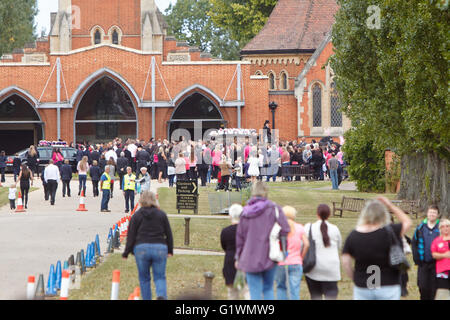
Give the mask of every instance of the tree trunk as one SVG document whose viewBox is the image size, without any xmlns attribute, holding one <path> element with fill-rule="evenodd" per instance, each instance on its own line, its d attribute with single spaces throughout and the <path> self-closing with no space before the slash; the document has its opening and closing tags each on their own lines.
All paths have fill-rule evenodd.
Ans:
<svg viewBox="0 0 450 320">
<path fill-rule="evenodd" d="M 440 213 L 444 216 L 449 216 L 450 206 L 450 192 L 449 169 L 449 162 L 435 153 L 416 153 L 406 155 L 402 157 L 401 166 L 401 175 L 400 190 L 398 194 L 398 199 L 415 200 L 419 200 L 419 205 L 422 212 L 426 211 L 428 206 L 435 203 L 439 208 Z"/>
</svg>

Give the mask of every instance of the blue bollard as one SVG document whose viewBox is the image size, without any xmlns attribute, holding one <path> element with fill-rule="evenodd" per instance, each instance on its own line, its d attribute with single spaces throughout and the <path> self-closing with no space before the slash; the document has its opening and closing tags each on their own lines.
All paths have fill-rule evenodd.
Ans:
<svg viewBox="0 0 450 320">
<path fill-rule="evenodd" d="M 85 261 L 85 265 L 88 269 L 89 268 L 91 267 L 90 250 L 90 244 L 88 244 L 86 251 Z"/>
<path fill-rule="evenodd" d="M 61 261 L 57 261 L 55 277 L 55 288 L 58 290 L 62 289 L 61 288 L 62 273 L 61 266 Z"/>
<path fill-rule="evenodd" d="M 56 296 L 57 292 L 55 285 L 55 271 L 53 263 L 50 268 L 48 281 L 46 295 L 51 296 Z"/>
<path fill-rule="evenodd" d="M 95 242 L 92 242 L 91 245 L 91 264 L 94 268 L 96 265 L 96 257 L 95 246 Z"/>
<path fill-rule="evenodd" d="M 99 235 L 97 233 L 96 237 L 96 241 L 95 239 L 96 246 L 97 256 L 99 257 L 101 256 L 100 243 L 99 239 Z"/>
<path fill-rule="evenodd" d="M 69 269 L 69 262 L 68 261 L 64 261 L 63 270 L 65 270 Z"/>
<path fill-rule="evenodd" d="M 81 268 L 81 272 L 83 275 L 86 271 L 86 263 L 84 254 L 84 250 L 82 249 L 81 248 L 80 255 Z"/>
</svg>

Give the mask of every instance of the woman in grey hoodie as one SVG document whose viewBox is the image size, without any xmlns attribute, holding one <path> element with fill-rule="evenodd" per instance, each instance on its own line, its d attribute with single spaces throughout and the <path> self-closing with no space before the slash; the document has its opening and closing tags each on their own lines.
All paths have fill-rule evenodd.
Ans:
<svg viewBox="0 0 450 320">
<path fill-rule="evenodd" d="M 290 228 L 286 217 L 283 212 L 281 207 L 267 199 L 268 191 L 267 185 L 261 181 L 256 181 L 252 187 L 252 197 L 244 208 L 237 231 L 236 238 L 236 268 L 245 272 L 250 293 L 251 300 L 274 300 L 273 285 L 277 267 L 277 263 L 269 258 L 269 252 L 270 246 L 269 237 L 275 221 L 281 226 L 280 237 L 283 244 L 283 250 L 286 254 L 286 238 Z M 275 207 L 277 207 L 279 214 L 277 219 Z"/>
</svg>

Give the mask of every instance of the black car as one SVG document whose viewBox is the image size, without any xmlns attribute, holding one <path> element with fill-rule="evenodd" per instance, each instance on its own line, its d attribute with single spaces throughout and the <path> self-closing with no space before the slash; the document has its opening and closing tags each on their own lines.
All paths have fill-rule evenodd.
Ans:
<svg viewBox="0 0 450 320">
<path fill-rule="evenodd" d="M 39 153 L 39 173 L 48 163 L 52 156 L 53 147 L 49 146 L 38 146 L 37 150 Z M 69 163 L 72 167 L 72 171 L 75 172 L 77 171 L 77 162 L 76 157 L 77 149 L 69 147 L 59 147 L 64 158 L 69 160 Z M 6 172 L 14 172 L 12 167 L 13 163 L 14 155 L 7 156 L 7 163 Z M 27 161 L 26 156 L 28 149 L 24 149 L 26 150 L 19 151 L 18 154 L 21 161 L 23 163 Z"/>
</svg>

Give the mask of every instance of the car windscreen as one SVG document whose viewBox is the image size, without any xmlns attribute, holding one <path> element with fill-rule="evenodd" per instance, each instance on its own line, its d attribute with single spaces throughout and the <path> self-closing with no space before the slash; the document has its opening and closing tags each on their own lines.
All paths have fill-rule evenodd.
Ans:
<svg viewBox="0 0 450 320">
<path fill-rule="evenodd" d="M 61 149 L 61 151 L 65 159 L 68 158 L 74 158 L 76 155 L 76 150 L 74 149 Z"/>
</svg>

